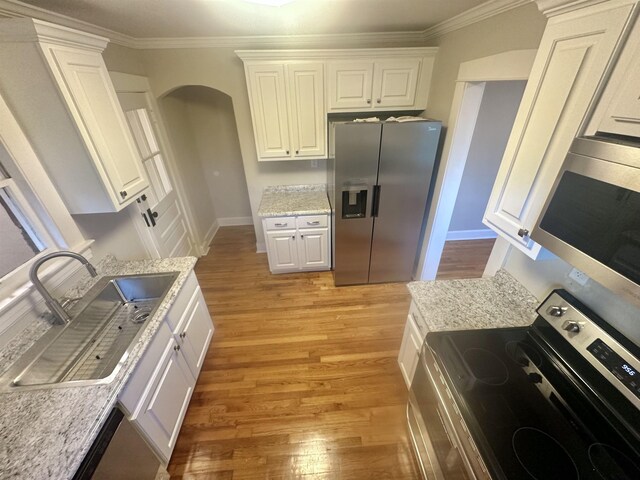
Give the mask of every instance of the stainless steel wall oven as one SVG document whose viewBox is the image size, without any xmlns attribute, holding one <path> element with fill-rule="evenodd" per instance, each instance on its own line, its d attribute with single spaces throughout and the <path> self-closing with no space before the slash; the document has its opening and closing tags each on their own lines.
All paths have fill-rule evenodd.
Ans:
<svg viewBox="0 0 640 480">
<path fill-rule="evenodd" d="M 531 326 L 525 327 L 428 333 L 422 349 L 420 361 L 413 379 L 407 413 L 410 432 L 425 478 L 443 480 L 473 479 L 516 480 L 640 480 L 640 349 L 565 291 L 556 289 L 538 308 L 538 317 Z"/>
</svg>

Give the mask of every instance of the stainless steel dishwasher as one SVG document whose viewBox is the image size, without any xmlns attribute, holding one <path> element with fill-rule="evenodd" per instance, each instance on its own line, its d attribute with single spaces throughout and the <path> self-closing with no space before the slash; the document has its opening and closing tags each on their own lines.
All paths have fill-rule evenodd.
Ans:
<svg viewBox="0 0 640 480">
<path fill-rule="evenodd" d="M 160 466 L 160 461 L 145 441 L 118 408 L 114 408 L 102 428 L 72 480 L 139 480 L 154 479 Z"/>
</svg>

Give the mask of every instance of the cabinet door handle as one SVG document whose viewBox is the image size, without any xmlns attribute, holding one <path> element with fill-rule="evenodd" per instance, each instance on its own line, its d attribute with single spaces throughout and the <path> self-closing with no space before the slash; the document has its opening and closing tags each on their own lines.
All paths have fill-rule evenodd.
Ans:
<svg viewBox="0 0 640 480">
<path fill-rule="evenodd" d="M 125 191 L 121 191 L 119 192 L 122 199 L 125 199 L 127 197 L 128 193 Z"/>
<path fill-rule="evenodd" d="M 179 336 L 182 340 L 183 339 L 186 337 L 186 332 L 183 332 L 179 334 Z"/>
<path fill-rule="evenodd" d="M 522 227 L 518 230 L 517 235 L 523 238 L 529 237 L 529 230 L 524 228 L 525 227 Z"/>
<path fill-rule="evenodd" d="M 179 345 L 175 345 L 173 348 L 176 352 L 180 351 L 180 347 Z"/>
<path fill-rule="evenodd" d="M 287 223 L 275 223 L 274 226 L 279 227 L 285 227 L 289 224 Z"/>
<path fill-rule="evenodd" d="M 307 225 L 319 225 L 320 223 L 320 221 L 318 220 L 316 221 L 311 221 L 313 222 L 306 221 Z"/>
<path fill-rule="evenodd" d="M 150 229 L 151 225 L 148 218 L 147 219 L 147 215 L 145 213 L 141 213 L 142 217 L 143 217 L 145 222 L 148 228 L 149 227 Z"/>
<path fill-rule="evenodd" d="M 148 207 L 147 212 L 148 216 L 152 226 L 154 227 L 156 226 L 155 217 L 156 219 L 158 215 L 157 212 L 151 212 L 153 211 L 149 208 Z"/>
</svg>

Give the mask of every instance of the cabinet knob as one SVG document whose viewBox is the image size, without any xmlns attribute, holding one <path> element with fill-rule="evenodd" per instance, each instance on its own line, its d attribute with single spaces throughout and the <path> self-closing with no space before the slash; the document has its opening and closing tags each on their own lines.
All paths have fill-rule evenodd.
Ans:
<svg viewBox="0 0 640 480">
<path fill-rule="evenodd" d="M 517 233 L 518 235 L 519 236 L 523 238 L 529 237 L 529 230 L 524 228 L 520 228 Z"/>
<path fill-rule="evenodd" d="M 121 191 L 119 192 L 122 199 L 126 198 L 127 194 L 128 195 L 126 191 Z"/>
<path fill-rule="evenodd" d="M 155 218 L 159 217 L 158 216 L 158 212 L 157 211 L 153 211 L 155 212 L 152 212 L 152 216 Z"/>
<path fill-rule="evenodd" d="M 305 236 L 301 234 L 300 236 L 302 240 L 304 237 Z"/>
<path fill-rule="evenodd" d="M 186 332 L 183 332 L 179 334 L 179 336 L 182 340 L 183 339 L 186 337 Z"/>
<path fill-rule="evenodd" d="M 288 150 L 286 150 L 286 154 L 289 155 L 290 153 L 290 151 Z"/>
<path fill-rule="evenodd" d="M 379 104 L 381 103 L 381 99 L 379 98 L 375 101 Z"/>
<path fill-rule="evenodd" d="M 292 235 L 292 239 L 295 240 L 296 239 L 295 235 Z"/>
<path fill-rule="evenodd" d="M 299 150 L 296 150 L 295 153 L 297 156 L 299 154 Z"/>
<path fill-rule="evenodd" d="M 173 348 L 176 352 L 180 351 L 180 347 L 179 345 L 175 345 Z"/>
<path fill-rule="evenodd" d="M 368 104 L 372 103 L 371 102 L 371 99 L 367 99 L 366 102 Z"/>
</svg>

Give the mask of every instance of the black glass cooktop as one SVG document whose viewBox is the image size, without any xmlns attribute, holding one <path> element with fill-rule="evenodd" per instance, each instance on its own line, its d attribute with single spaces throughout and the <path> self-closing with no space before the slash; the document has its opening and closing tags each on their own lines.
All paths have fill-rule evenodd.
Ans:
<svg viewBox="0 0 640 480">
<path fill-rule="evenodd" d="M 427 337 L 427 343 L 434 352 L 463 416 L 493 478 L 515 480 L 578 480 L 587 479 L 610 480 L 640 480 L 640 420 L 637 409 L 618 394 L 617 390 L 597 379 L 598 373 L 577 353 L 567 352 L 572 367 L 553 345 L 549 345 L 547 337 L 557 336 L 559 344 L 564 341 L 551 327 L 545 332 L 545 320 L 539 317 L 532 327 L 431 333 Z"/>
</svg>

